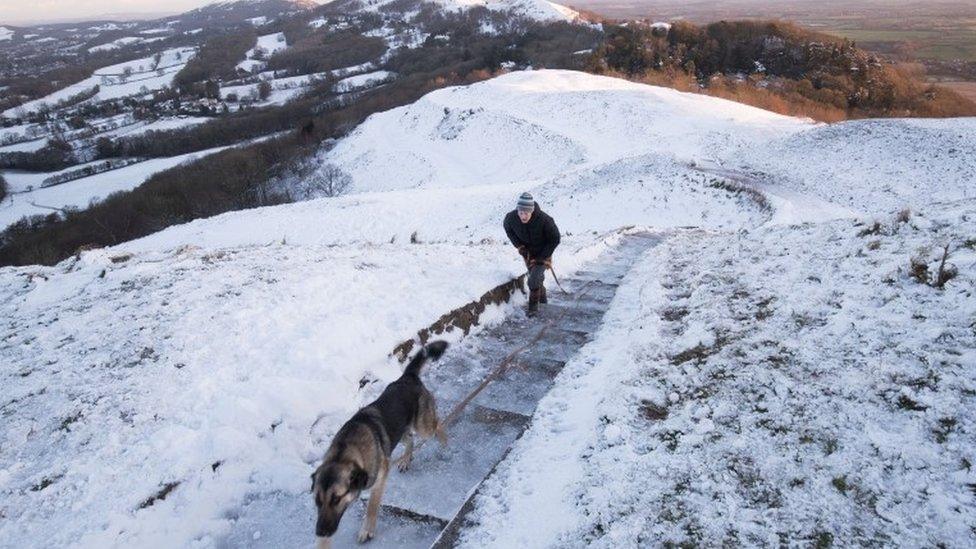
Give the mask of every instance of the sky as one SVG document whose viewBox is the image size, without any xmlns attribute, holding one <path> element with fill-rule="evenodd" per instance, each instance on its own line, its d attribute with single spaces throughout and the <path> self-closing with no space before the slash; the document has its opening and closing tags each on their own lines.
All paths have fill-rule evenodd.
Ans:
<svg viewBox="0 0 976 549">
<path fill-rule="evenodd" d="M 21 25 L 76 20 L 93 20 L 105 15 L 120 16 L 124 19 L 140 16 L 161 16 L 179 13 L 208 4 L 215 0 L 0 0 L 0 24 Z"/>
</svg>

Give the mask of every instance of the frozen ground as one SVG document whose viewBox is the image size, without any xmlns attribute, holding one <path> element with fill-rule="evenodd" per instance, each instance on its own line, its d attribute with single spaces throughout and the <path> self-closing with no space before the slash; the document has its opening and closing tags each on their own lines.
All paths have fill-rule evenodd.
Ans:
<svg viewBox="0 0 976 549">
<path fill-rule="evenodd" d="M 476 503 L 475 525 L 464 533 L 462 547 L 635 547 L 669 545 L 708 546 L 831 545 L 972 546 L 976 524 L 974 425 L 976 284 L 976 200 L 934 207 L 904 223 L 890 216 L 876 232 L 864 234 L 870 226 L 847 221 L 728 234 L 697 231 L 679 233 L 655 250 L 627 277 L 596 340 L 570 362 L 534 416 L 532 426 L 482 490 Z M 940 291 L 909 277 L 909 259 L 921 249 L 933 272 L 946 242 L 960 275 Z"/>
<path fill-rule="evenodd" d="M 287 48 L 287 44 L 284 33 L 279 32 L 266 35 L 258 36 L 255 47 L 247 51 L 245 60 L 238 63 L 236 67 L 241 70 L 246 72 L 253 73 L 260 72 L 266 65 L 265 60 L 274 54 Z"/>
<path fill-rule="evenodd" d="M 686 542 L 704 545 L 859 543 L 965 546 L 973 544 L 973 331 L 974 203 L 968 196 L 974 157 L 947 152 L 970 146 L 971 119 L 915 123 L 863 121 L 826 127 L 725 101 L 567 71 L 513 73 L 476 85 L 437 91 L 410 105 L 375 115 L 318 159 L 351 174 L 351 194 L 203 219 L 55 266 L 0 269 L 2 378 L 4 423 L 0 436 L 0 545 L 22 546 L 42 537 L 50 545 L 79 540 L 80 546 L 220 546 L 230 538 L 240 545 L 273 546 L 283 523 L 306 511 L 307 477 L 332 433 L 372 392 L 357 392 L 361 380 L 389 381 L 398 371 L 386 356 L 398 341 L 521 271 L 499 224 L 518 192 L 530 189 L 559 223 L 565 238 L 554 261 L 562 276 L 586 267 L 614 230 L 630 224 L 657 230 L 664 240 L 626 277 L 595 340 L 569 361 L 511 453 L 478 490 L 457 539 L 475 546 L 641 546 Z M 959 276 L 939 290 L 907 276 L 911 257 L 921 256 L 933 272 L 946 241 Z M 879 169 L 899 163 L 913 167 L 911 184 Z"/>
<path fill-rule="evenodd" d="M 101 200 L 115 192 L 131 190 L 141 185 L 154 174 L 195 159 L 224 150 L 229 147 L 218 147 L 172 157 L 151 159 L 129 166 L 105 172 L 45 188 L 41 188 L 44 179 L 60 173 L 69 172 L 84 168 L 85 165 L 75 166 L 58 172 L 44 173 L 32 173 L 8 171 L 3 174 L 12 191 L 0 204 L 0 228 L 5 228 L 26 216 L 49 214 L 61 209 L 72 208 L 85 209 L 94 201 Z"/>
<path fill-rule="evenodd" d="M 108 51 L 121 48 L 122 47 L 134 44 L 142 43 L 146 40 L 141 37 L 122 37 L 107 43 L 94 46 L 87 50 L 92 53 L 104 51 Z"/>
<path fill-rule="evenodd" d="M 399 368 L 386 357 L 393 347 L 450 309 L 477 298 L 482 291 L 515 272 L 515 260 L 498 261 L 501 246 L 424 245 L 351 247 L 275 245 L 211 252 L 194 249 L 144 255 L 116 265 L 107 252 L 94 252 L 52 268 L 4 269 L 0 275 L 4 324 L 0 336 L 0 351 L 4 355 L 0 473 L 0 547 L 32 547 L 41 538 L 48 544 L 87 546 L 185 546 L 229 527 L 222 513 L 249 493 L 270 490 L 307 491 L 308 468 L 322 450 L 308 438 L 310 426 L 323 416 L 329 429 L 359 403 L 358 388 L 363 377 L 391 380 Z M 180 482 L 180 490 L 159 504 L 142 511 L 143 504 L 170 482 Z"/>
<path fill-rule="evenodd" d="M 395 74 L 391 72 L 380 70 L 354 76 L 346 77 L 335 84 L 335 91 L 342 93 L 353 91 L 374 86 L 380 83 L 385 82 L 394 78 Z"/>
</svg>

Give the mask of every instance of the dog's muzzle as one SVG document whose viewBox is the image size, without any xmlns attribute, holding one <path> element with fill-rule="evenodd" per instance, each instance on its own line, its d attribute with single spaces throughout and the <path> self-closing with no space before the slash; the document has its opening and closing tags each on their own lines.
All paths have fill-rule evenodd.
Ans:
<svg viewBox="0 0 976 549">
<path fill-rule="evenodd" d="M 341 515 L 332 517 L 320 515 L 317 520 L 315 532 L 317 537 L 331 537 L 337 531 L 339 522 Z"/>
</svg>

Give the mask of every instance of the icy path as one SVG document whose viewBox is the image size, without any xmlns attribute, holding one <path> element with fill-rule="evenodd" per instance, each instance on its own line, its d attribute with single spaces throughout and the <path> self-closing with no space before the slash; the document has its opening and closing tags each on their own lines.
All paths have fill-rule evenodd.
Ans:
<svg viewBox="0 0 976 549">
<path fill-rule="evenodd" d="M 369 543 L 370 548 L 451 546 L 473 505 L 473 497 L 479 486 L 525 430 L 540 398 L 545 394 L 564 365 L 593 334 L 614 297 L 619 282 L 643 253 L 658 244 L 662 238 L 643 233 L 624 236 L 619 244 L 594 261 L 591 270 L 582 271 L 562 283 L 574 295 L 585 287 L 586 291 L 580 299 L 559 293 L 550 279 L 550 303 L 536 319 L 528 320 L 521 312 L 452 348 L 443 360 L 430 366 L 423 378 L 438 400 L 439 413 L 446 414 L 513 350 L 522 346 L 550 321 L 557 320 L 540 341 L 521 354 L 511 370 L 481 393 L 448 431 L 449 444 L 445 449 L 432 442 L 422 447 L 415 456 L 412 469 L 404 473 L 394 471 L 385 495 L 376 538 Z M 217 547 L 300 547 L 313 545 L 314 508 L 309 494 L 275 493 L 256 494 L 231 516 L 236 522 L 231 535 L 216 542 Z M 356 546 L 355 538 L 365 509 L 365 493 L 360 505 L 348 511 L 333 542 L 336 548 Z"/>
</svg>

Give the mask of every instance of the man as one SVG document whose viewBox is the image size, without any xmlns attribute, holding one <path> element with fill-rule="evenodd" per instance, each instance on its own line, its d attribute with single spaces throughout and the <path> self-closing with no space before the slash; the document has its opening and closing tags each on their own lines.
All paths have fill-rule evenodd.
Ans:
<svg viewBox="0 0 976 549">
<path fill-rule="evenodd" d="M 505 216 L 503 225 L 508 237 L 523 258 L 529 271 L 528 282 L 529 291 L 528 316 L 535 316 L 539 303 L 547 303 L 546 290 L 544 286 L 545 271 L 551 264 L 551 256 L 560 242 L 559 230 L 551 216 L 544 213 L 529 192 L 525 192 L 519 197 L 516 208 Z"/>
</svg>

